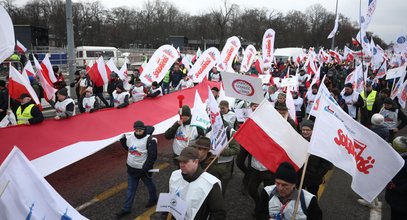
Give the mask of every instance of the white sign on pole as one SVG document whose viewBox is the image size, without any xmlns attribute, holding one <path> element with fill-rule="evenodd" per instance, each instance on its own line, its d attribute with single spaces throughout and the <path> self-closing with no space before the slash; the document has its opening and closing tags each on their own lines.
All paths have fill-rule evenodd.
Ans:
<svg viewBox="0 0 407 220">
<path fill-rule="evenodd" d="M 185 217 L 188 205 L 186 201 L 182 200 L 180 197 L 175 194 L 167 193 L 160 193 L 156 208 L 156 212 L 168 212 L 172 214 L 175 219 L 179 220 L 183 220 Z"/>
<path fill-rule="evenodd" d="M 225 92 L 226 96 L 232 97 L 250 102 L 259 103 L 264 99 L 261 79 L 252 76 L 240 75 L 235 73 L 225 72 L 221 72 L 222 78 L 224 84 Z"/>
</svg>

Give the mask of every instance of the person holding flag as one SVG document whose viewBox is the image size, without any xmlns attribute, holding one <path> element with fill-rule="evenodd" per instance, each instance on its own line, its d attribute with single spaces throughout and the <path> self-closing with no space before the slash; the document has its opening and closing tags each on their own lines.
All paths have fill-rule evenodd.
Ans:
<svg viewBox="0 0 407 220">
<path fill-rule="evenodd" d="M 191 126 L 191 116 L 192 118 L 191 110 L 188 105 L 184 105 L 180 110 L 179 115 L 180 113 L 180 120 L 176 121 L 172 126 L 165 131 L 164 135 L 167 140 L 174 139 L 172 147 L 173 147 L 174 164 L 178 166 L 178 161 L 174 158 L 178 157 L 183 149 L 188 146 L 189 143 L 196 140 L 199 136 L 204 136 L 204 132 L 203 128 Z"/>
<path fill-rule="evenodd" d="M 61 88 L 63 89 L 58 90 L 57 95 L 57 100 L 58 100 L 55 104 L 54 108 L 56 109 L 56 115 L 53 119 L 58 120 L 68 118 L 74 115 L 75 115 L 75 101 L 71 98 L 68 96 L 68 92 L 66 88 Z"/>
<path fill-rule="evenodd" d="M 287 219 L 292 219 L 294 211 L 294 205 L 299 193 L 300 193 L 300 202 L 301 206 L 296 214 L 295 219 L 303 219 L 322 220 L 322 211 L 319 206 L 316 196 L 303 189 L 301 190 L 296 189 L 297 179 L 297 174 L 294 167 L 289 162 L 283 162 L 277 169 L 275 176 L 275 185 L 266 186 L 261 192 L 259 204 L 256 208 L 256 216 L 257 220 L 263 220 L 276 219 L 280 220 Z"/>
<path fill-rule="evenodd" d="M 5 117 L 7 113 L 8 103 L 9 102 L 8 97 L 8 89 L 6 87 L 6 81 L 2 80 L 0 80 L 0 120 L 4 118 Z"/>
<path fill-rule="evenodd" d="M 41 123 L 44 119 L 44 117 L 41 111 L 38 106 L 33 103 L 30 95 L 26 93 L 24 93 L 19 97 L 21 101 L 20 104 L 16 111 L 17 123 L 19 125 L 25 124 L 23 125 L 31 125 Z"/>
<path fill-rule="evenodd" d="M 379 113 L 384 116 L 384 123 L 388 130 L 389 130 L 390 134 L 389 140 L 391 141 L 393 140 L 396 133 L 407 125 L 407 116 L 399 109 L 394 107 L 394 103 L 392 99 L 388 97 L 384 99 L 384 103 L 382 108 Z"/>
</svg>

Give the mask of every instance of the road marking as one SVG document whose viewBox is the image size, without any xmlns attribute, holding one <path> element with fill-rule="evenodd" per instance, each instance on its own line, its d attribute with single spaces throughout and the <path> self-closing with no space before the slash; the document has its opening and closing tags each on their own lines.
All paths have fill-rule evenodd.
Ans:
<svg viewBox="0 0 407 220">
<path fill-rule="evenodd" d="M 320 199 L 325 189 L 326 185 L 331 177 L 333 173 L 333 169 L 329 170 L 325 175 L 324 178 L 324 182 L 322 185 L 321 183 L 318 191 L 318 200 Z"/>
<path fill-rule="evenodd" d="M 87 202 L 81 205 L 76 208 L 77 211 L 80 211 L 98 202 L 105 200 L 122 191 L 126 189 L 128 185 L 127 186 L 127 181 L 119 184 L 110 188 L 103 192 L 95 196 L 94 198 Z M 156 166 L 153 167 L 156 169 L 157 169 L 161 170 L 167 168 L 170 164 L 166 162 L 165 163 L 161 163 Z M 153 207 L 155 212 L 155 206 Z"/>
</svg>

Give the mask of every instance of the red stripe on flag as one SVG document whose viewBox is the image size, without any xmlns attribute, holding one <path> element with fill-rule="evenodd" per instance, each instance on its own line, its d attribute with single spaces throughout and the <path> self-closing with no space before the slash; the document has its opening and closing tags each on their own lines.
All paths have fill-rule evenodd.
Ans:
<svg viewBox="0 0 407 220">
<path fill-rule="evenodd" d="M 294 166 L 297 171 L 299 168 L 289 157 L 284 149 L 277 143 L 266 133 L 264 131 L 256 122 L 249 118 L 243 125 L 236 133 L 234 137 L 246 150 L 266 167 L 274 173 L 282 162 L 288 162 Z"/>
</svg>

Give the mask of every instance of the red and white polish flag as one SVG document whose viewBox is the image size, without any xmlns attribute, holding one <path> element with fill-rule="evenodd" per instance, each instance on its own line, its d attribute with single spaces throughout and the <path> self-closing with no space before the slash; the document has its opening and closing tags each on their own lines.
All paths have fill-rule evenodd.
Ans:
<svg viewBox="0 0 407 220">
<path fill-rule="evenodd" d="M 234 137 L 244 148 L 272 172 L 276 171 L 279 165 L 283 162 L 290 162 L 295 168 L 297 170 L 303 166 L 306 158 L 309 143 L 277 112 L 271 103 L 266 100 L 261 103 L 253 114 L 246 121 L 235 134 Z"/>
<path fill-rule="evenodd" d="M 26 93 L 30 95 L 36 104 L 40 104 L 40 102 L 37 95 L 32 87 L 29 82 L 27 78 L 26 78 L 21 74 L 10 64 L 9 71 L 9 84 L 8 88 L 9 92 L 11 98 L 16 99 L 18 99 L 21 95 L 22 94 Z"/>
<path fill-rule="evenodd" d="M 33 55 L 33 59 L 37 70 L 38 76 L 44 92 L 44 98 L 47 100 L 52 100 L 52 99 L 57 91 L 53 86 L 52 83 L 49 82 L 44 75 L 45 75 L 44 71 L 43 71 L 42 67 L 39 63 L 37 59 Z"/>
<path fill-rule="evenodd" d="M 16 45 L 17 49 L 20 53 L 24 53 L 28 50 L 27 49 L 22 43 L 17 40 L 16 41 L 17 42 Z"/>
</svg>

